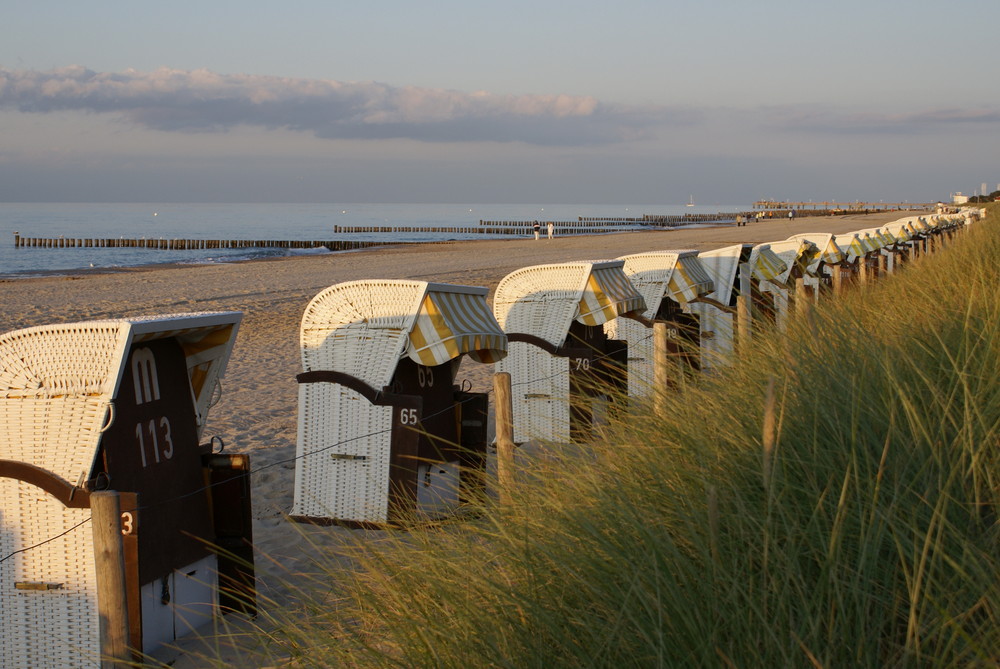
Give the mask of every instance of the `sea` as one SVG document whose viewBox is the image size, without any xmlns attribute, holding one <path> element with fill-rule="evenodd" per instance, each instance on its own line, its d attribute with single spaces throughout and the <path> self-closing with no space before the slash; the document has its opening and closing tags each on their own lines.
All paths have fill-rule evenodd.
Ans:
<svg viewBox="0 0 1000 669">
<path fill-rule="evenodd" d="M 11 279 L 161 264 L 230 262 L 278 256 L 324 252 L 315 250 L 263 249 L 164 250 L 148 248 L 14 248 L 15 235 L 40 238 L 213 239 L 339 240 L 413 242 L 495 238 L 486 235 L 455 232 L 369 233 L 333 233 L 334 226 L 449 228 L 476 227 L 480 221 L 576 221 L 579 217 L 640 218 L 645 214 L 665 215 L 700 214 L 749 210 L 747 205 L 677 205 L 401 204 L 301 204 L 279 203 L 260 204 L 150 203 L 0 203 L 0 278 Z"/>
</svg>

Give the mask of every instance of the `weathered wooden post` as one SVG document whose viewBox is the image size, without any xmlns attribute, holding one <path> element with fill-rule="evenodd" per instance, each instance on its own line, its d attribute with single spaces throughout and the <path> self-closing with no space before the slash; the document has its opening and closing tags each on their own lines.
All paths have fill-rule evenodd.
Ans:
<svg viewBox="0 0 1000 669">
<path fill-rule="evenodd" d="M 809 301 L 809 296 L 804 279 L 800 277 L 795 280 L 795 309 L 797 314 L 801 316 L 807 314 L 810 306 Z"/>
<path fill-rule="evenodd" d="M 499 372 L 494 374 L 495 419 L 498 473 L 498 479 L 500 500 L 503 505 L 511 502 L 511 491 L 515 480 L 514 463 L 514 454 L 516 446 L 513 440 L 513 413 L 511 383 L 511 375 L 507 372 Z"/>
<path fill-rule="evenodd" d="M 654 404 L 655 415 L 661 418 L 666 418 L 666 393 L 672 382 L 669 365 L 668 346 L 668 323 L 661 321 L 654 321 L 652 330 L 653 342 L 653 370 Z"/>
<path fill-rule="evenodd" d="M 739 294 L 737 298 L 737 346 L 740 356 L 745 355 L 749 348 L 752 335 L 752 306 L 751 269 L 749 263 L 740 263 L 739 268 Z"/>
<path fill-rule="evenodd" d="M 100 630 L 101 662 L 102 669 L 116 669 L 132 664 L 128 647 L 129 631 L 129 617 L 126 590 L 126 578 L 122 526 L 122 518 L 119 493 L 114 491 L 98 491 L 90 494 L 97 590 L 97 600 Z"/>
</svg>

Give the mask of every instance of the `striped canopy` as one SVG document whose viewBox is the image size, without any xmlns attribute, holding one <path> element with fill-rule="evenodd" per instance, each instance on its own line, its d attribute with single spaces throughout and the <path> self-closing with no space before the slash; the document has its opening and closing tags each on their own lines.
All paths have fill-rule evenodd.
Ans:
<svg viewBox="0 0 1000 669">
<path fill-rule="evenodd" d="M 430 283 L 428 287 L 409 335 L 405 355 L 421 365 L 436 366 L 465 354 L 480 362 L 493 363 L 503 358 L 507 350 L 507 337 L 498 324 L 487 304 L 485 298 L 488 291 L 484 288 Z"/>
<path fill-rule="evenodd" d="M 849 262 L 853 263 L 860 257 L 864 256 L 870 251 L 870 246 L 864 242 L 858 233 L 849 233 L 851 234 L 839 235 L 836 238 L 838 244 L 844 252 L 844 259 Z"/>
<path fill-rule="evenodd" d="M 844 253 L 838 245 L 833 234 L 828 233 L 806 233 L 802 234 L 794 235 L 788 239 L 797 239 L 809 241 L 816 245 L 817 249 L 817 253 L 810 256 L 810 270 L 815 274 L 816 268 L 820 262 L 831 265 L 840 263 L 844 258 Z"/>
<path fill-rule="evenodd" d="M 714 290 L 714 283 L 703 263 L 698 258 L 696 253 L 680 253 L 667 286 L 670 297 L 680 303 L 689 302 Z"/>
<path fill-rule="evenodd" d="M 594 262 L 577 308 L 576 320 L 585 325 L 600 325 L 622 315 L 632 312 L 641 312 L 645 310 L 645 301 L 636 291 L 622 269 L 623 261 Z"/>
<path fill-rule="evenodd" d="M 787 270 L 788 266 L 777 254 L 772 251 L 769 245 L 763 244 L 753 248 L 750 259 L 751 269 L 752 275 L 760 281 L 772 281 L 778 278 Z"/>
</svg>

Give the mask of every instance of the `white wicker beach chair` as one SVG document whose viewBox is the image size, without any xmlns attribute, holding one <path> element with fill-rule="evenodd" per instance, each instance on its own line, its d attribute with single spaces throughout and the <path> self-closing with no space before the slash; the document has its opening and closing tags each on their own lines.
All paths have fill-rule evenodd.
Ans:
<svg viewBox="0 0 1000 669">
<path fill-rule="evenodd" d="M 662 321 L 670 324 L 672 354 L 686 367 L 696 369 L 700 367 L 700 328 L 697 315 L 689 310 L 688 304 L 715 289 L 711 279 L 694 249 L 633 254 L 621 257 L 624 262 L 623 270 L 636 290 L 644 299 L 647 309 L 642 313 L 645 323 L 633 318 L 616 318 L 606 323 L 604 329 L 609 338 L 624 340 L 628 343 L 628 394 L 637 397 L 648 395 L 653 389 L 653 347 L 651 321 Z"/>
<path fill-rule="evenodd" d="M 95 559 L 90 525 L 89 490 L 105 487 L 139 496 L 141 507 L 129 509 L 132 533 L 126 535 L 126 578 L 132 604 L 130 646 L 147 653 L 212 617 L 218 597 L 215 585 L 216 559 L 201 540 L 214 541 L 198 442 L 228 359 L 241 316 L 238 312 L 99 321 L 36 327 L 0 334 L 0 667 L 54 667 L 101 666 Z M 176 582 L 178 570 L 198 572 L 198 584 Z M 159 601 L 164 590 L 173 596 L 168 606 Z M 170 624 L 161 626 L 150 621 L 166 619 Z M 195 537 L 181 535 L 188 528 Z"/>
<path fill-rule="evenodd" d="M 588 399 L 580 396 L 596 389 L 593 368 L 609 369 L 605 361 L 625 367 L 627 352 L 624 342 L 608 340 L 602 325 L 616 317 L 641 314 L 647 306 L 622 271 L 623 260 L 575 262 L 527 267 L 514 271 L 499 282 L 494 297 L 494 314 L 511 341 L 509 355 L 497 364 L 497 371 L 511 373 L 515 442 L 522 443 L 534 439 L 564 442 L 584 436 L 589 430 Z"/>
<path fill-rule="evenodd" d="M 801 233 L 789 237 L 790 240 L 805 240 L 814 244 L 820 252 L 813 256 L 806 267 L 804 278 L 806 285 L 811 287 L 814 295 L 818 295 L 820 287 L 829 284 L 832 274 L 843 261 L 845 256 L 844 251 L 838 246 L 835 235 L 828 233 Z"/>
<path fill-rule="evenodd" d="M 487 307 L 485 288 L 401 280 L 365 280 L 336 284 L 319 293 L 306 308 L 301 325 L 300 344 L 304 374 L 300 375 L 297 456 L 292 516 L 303 521 L 377 525 L 399 520 L 417 512 L 433 514 L 454 509 L 461 479 L 456 466 L 479 467 L 485 455 L 486 394 L 464 393 L 453 386 L 460 356 L 467 355 L 481 362 L 492 363 L 506 355 L 507 339 Z M 431 487 L 434 499 L 420 498 Z M 426 486 L 433 473 L 435 484 Z"/>
<path fill-rule="evenodd" d="M 820 254 L 820 250 L 815 244 L 807 240 L 793 238 L 788 240 L 773 242 L 769 243 L 770 251 L 776 255 L 785 265 L 785 270 L 778 276 L 776 281 L 762 283 L 762 290 L 773 293 L 775 297 L 776 313 L 776 321 L 780 331 L 786 327 L 789 310 L 796 280 L 800 278 L 806 279 L 813 278 L 809 283 L 814 284 L 818 282 L 815 276 L 809 274 L 809 267 L 816 267 L 815 260 Z"/>
</svg>

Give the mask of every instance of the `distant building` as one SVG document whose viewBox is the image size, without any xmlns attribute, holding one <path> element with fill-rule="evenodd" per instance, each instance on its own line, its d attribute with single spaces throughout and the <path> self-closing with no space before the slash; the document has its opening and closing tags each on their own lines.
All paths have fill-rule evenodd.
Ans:
<svg viewBox="0 0 1000 669">
<path fill-rule="evenodd" d="M 957 193 L 952 194 L 952 204 L 960 205 L 961 204 L 967 204 L 969 200 L 969 196 L 964 195 L 960 192 L 955 192 Z"/>
</svg>

